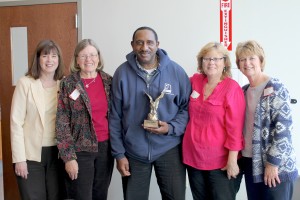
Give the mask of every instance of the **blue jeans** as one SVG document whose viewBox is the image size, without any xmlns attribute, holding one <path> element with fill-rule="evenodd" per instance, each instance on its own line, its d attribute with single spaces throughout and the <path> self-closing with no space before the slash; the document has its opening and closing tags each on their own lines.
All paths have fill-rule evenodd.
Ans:
<svg viewBox="0 0 300 200">
<path fill-rule="evenodd" d="M 245 181 L 248 199 L 249 200 L 291 200 L 293 195 L 293 192 L 294 182 L 281 182 L 280 184 L 276 184 L 276 187 L 271 188 L 264 184 L 264 182 L 257 183 L 253 183 L 252 168 L 252 158 L 248 158 L 242 157 L 243 163 L 243 168 L 245 176 Z"/>
<path fill-rule="evenodd" d="M 68 199 L 83 200 L 106 200 L 107 198 L 108 188 L 110 184 L 113 170 L 114 162 L 111 152 L 110 144 L 108 141 L 98 142 L 98 152 L 76 152 L 78 166 L 79 168 L 78 178 L 72 181 L 65 172 L 66 179 L 66 183 L 67 193 Z"/>
<path fill-rule="evenodd" d="M 180 144 L 164 154 L 155 161 L 151 163 L 144 163 L 128 157 L 131 176 L 125 177 L 122 178 L 124 198 L 126 200 L 147 200 L 149 197 L 149 190 L 152 171 L 152 167 L 154 167 L 158 185 L 160 189 L 162 200 L 185 200 L 186 174 L 185 167 L 182 162 L 181 155 L 181 151 Z"/>
<path fill-rule="evenodd" d="M 219 169 L 215 170 L 199 170 L 189 166 L 187 166 L 188 175 L 191 189 L 194 200 L 234 200 L 239 189 L 240 184 L 242 177 L 242 172 L 235 178 L 228 179 L 227 175 L 227 171 L 223 171 Z"/>
<path fill-rule="evenodd" d="M 16 176 L 21 198 L 23 200 L 59 200 L 63 199 L 64 193 L 63 178 L 64 170 L 63 161 L 58 158 L 58 150 L 56 146 L 50 147 L 42 147 L 41 162 L 31 161 L 27 161 L 27 167 L 29 173 L 27 179 L 24 179 L 19 176 Z"/>
</svg>

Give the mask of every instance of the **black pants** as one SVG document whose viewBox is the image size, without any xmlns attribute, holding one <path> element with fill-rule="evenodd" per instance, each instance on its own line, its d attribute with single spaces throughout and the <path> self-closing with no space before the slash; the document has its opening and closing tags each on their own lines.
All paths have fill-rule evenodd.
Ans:
<svg viewBox="0 0 300 200">
<path fill-rule="evenodd" d="M 294 182 L 289 181 L 287 182 L 281 182 L 279 185 L 277 182 L 276 187 L 270 187 L 264 184 L 264 182 L 256 183 L 253 182 L 252 163 L 252 158 L 248 158 L 244 157 L 242 158 L 243 164 L 243 168 L 245 176 L 245 181 L 247 193 L 248 200 L 291 200 L 293 195 Z"/>
<path fill-rule="evenodd" d="M 108 141 L 98 142 L 98 152 L 93 153 L 91 152 L 78 152 L 76 153 L 79 170 L 78 177 L 76 180 L 71 180 L 65 172 L 67 193 L 68 199 L 81 200 L 107 200 L 108 187 L 109 187 L 112 175 L 114 163 L 114 160 L 111 154 L 110 144 Z"/>
<path fill-rule="evenodd" d="M 16 176 L 19 189 L 22 200 L 59 200 L 64 199 L 64 189 L 63 180 L 64 168 L 63 161 L 58 158 L 58 150 L 56 146 L 50 147 L 43 147 L 42 150 L 41 162 L 31 161 L 27 161 L 27 167 L 29 173 L 27 179 L 24 179 L 19 176 Z"/>
<path fill-rule="evenodd" d="M 126 177 L 122 177 L 124 200 L 147 200 L 149 196 L 149 192 L 152 169 L 154 168 L 157 181 L 161 194 L 161 200 L 184 200 L 185 198 L 186 171 L 185 167 L 182 162 L 181 155 L 181 151 L 180 144 L 167 152 L 152 163 L 144 163 L 134 159 L 128 157 L 131 176 Z"/>
<path fill-rule="evenodd" d="M 215 170 L 199 170 L 189 166 L 187 168 L 191 189 L 194 200 L 234 200 L 239 189 L 239 185 L 241 181 L 242 175 L 241 173 L 235 178 L 228 179 L 227 175 L 227 171 L 223 171 L 219 169 Z"/>
</svg>

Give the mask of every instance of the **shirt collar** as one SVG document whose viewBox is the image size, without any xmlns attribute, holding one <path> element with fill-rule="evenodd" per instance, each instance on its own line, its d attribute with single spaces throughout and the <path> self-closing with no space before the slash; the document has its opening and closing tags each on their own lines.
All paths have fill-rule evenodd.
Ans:
<svg viewBox="0 0 300 200">
<path fill-rule="evenodd" d="M 136 63 L 139 69 L 144 72 L 148 74 L 148 71 L 144 69 L 144 67 L 138 62 L 137 57 L 135 57 Z M 158 63 L 158 65 L 151 73 L 151 74 L 157 71 L 157 70 L 160 65 L 160 63 Z"/>
</svg>

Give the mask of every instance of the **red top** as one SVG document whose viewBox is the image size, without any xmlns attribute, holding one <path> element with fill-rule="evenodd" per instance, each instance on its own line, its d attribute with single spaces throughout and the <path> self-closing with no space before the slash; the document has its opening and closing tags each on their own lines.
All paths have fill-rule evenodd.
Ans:
<svg viewBox="0 0 300 200">
<path fill-rule="evenodd" d="M 210 170 L 219 169 L 225 167 L 227 163 L 229 150 L 236 151 L 243 149 L 244 145 L 242 130 L 244 121 L 245 105 L 244 95 L 242 90 L 238 83 L 230 78 L 226 78 L 217 85 L 211 95 L 205 100 L 203 99 L 204 87 L 208 80 L 203 74 L 195 74 L 191 79 L 192 89 L 193 91 L 190 97 L 189 108 L 189 114 L 190 118 L 184 135 L 183 144 L 183 162 L 197 169 L 204 170 Z"/>
<path fill-rule="evenodd" d="M 92 112 L 92 120 L 95 131 L 99 142 L 104 141 L 109 139 L 108 122 L 107 116 L 108 108 L 108 104 L 103 84 L 102 80 L 99 74 L 98 74 L 94 82 L 92 84 L 93 79 L 85 79 L 84 83 L 89 84 L 87 88 L 85 88 L 88 94 L 90 100 Z"/>
</svg>

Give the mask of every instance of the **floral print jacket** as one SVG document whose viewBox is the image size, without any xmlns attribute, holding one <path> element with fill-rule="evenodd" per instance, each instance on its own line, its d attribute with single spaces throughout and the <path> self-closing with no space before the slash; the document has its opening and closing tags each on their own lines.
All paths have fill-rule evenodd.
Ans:
<svg viewBox="0 0 300 200">
<path fill-rule="evenodd" d="M 77 159 L 76 152 L 84 151 L 91 152 L 98 152 L 98 144 L 96 134 L 92 123 L 91 114 L 91 107 L 89 98 L 87 93 L 84 88 L 83 82 L 81 80 L 79 73 L 72 73 L 61 81 L 58 102 L 56 121 L 56 132 L 57 146 L 59 150 L 59 155 L 63 160 L 65 162 Z M 99 73 L 102 79 L 104 86 L 109 108 L 110 108 L 110 89 L 112 78 L 110 75 L 102 71 L 97 73 Z M 109 113 L 107 113 L 108 118 Z"/>
</svg>

